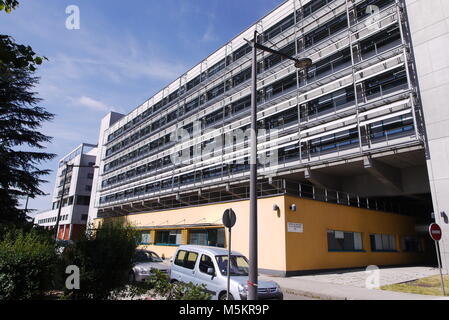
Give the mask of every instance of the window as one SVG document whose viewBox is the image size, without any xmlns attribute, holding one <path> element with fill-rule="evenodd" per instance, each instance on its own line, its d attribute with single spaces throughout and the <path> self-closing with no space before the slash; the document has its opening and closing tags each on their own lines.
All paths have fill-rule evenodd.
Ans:
<svg viewBox="0 0 449 320">
<path fill-rule="evenodd" d="M 396 251 L 396 240 L 394 235 L 376 234 L 372 234 L 371 236 L 370 234 L 371 250 L 374 251 Z"/>
<path fill-rule="evenodd" d="M 184 264 L 184 260 L 186 256 L 187 252 L 182 250 L 180 251 L 179 251 L 175 259 L 174 264 L 179 266 L 183 266 Z"/>
<path fill-rule="evenodd" d="M 165 231 L 157 231 L 156 234 L 156 244 L 163 245 L 177 245 L 181 244 L 181 230 L 169 230 Z"/>
<path fill-rule="evenodd" d="M 86 185 L 85 187 L 85 191 L 90 191 L 88 192 L 92 191 L 92 186 L 90 185 Z"/>
<path fill-rule="evenodd" d="M 82 221 L 86 221 L 88 217 L 88 215 L 87 214 L 83 214 L 82 216 L 81 214 L 81 219 Z"/>
<path fill-rule="evenodd" d="M 211 258 L 207 255 L 202 254 L 199 265 L 199 268 L 200 272 L 205 273 L 207 274 L 207 270 L 210 268 L 215 269 L 214 266 L 212 258 Z"/>
<path fill-rule="evenodd" d="M 149 245 L 151 242 L 151 236 L 150 232 L 142 232 L 141 235 L 140 245 Z"/>
<path fill-rule="evenodd" d="M 177 255 L 174 264 L 189 269 L 193 270 L 198 256 L 198 254 L 194 252 L 191 252 L 183 250 L 179 251 Z"/>
<path fill-rule="evenodd" d="M 357 232 L 349 232 L 329 230 L 327 233 L 328 241 L 328 251 L 363 251 L 362 240 L 362 234 Z"/>
<path fill-rule="evenodd" d="M 249 268 L 248 262 L 246 258 L 243 256 L 239 256 L 231 255 L 230 264 L 230 275 L 233 276 L 248 276 Z M 228 256 L 217 256 L 216 259 L 218 266 L 220 271 L 223 276 L 227 276 L 228 262 Z"/>
<path fill-rule="evenodd" d="M 264 41 L 267 41 L 271 39 L 289 28 L 295 23 L 294 14 L 292 14 L 287 17 L 264 32 Z"/>
<path fill-rule="evenodd" d="M 401 241 L 402 245 L 402 250 L 406 252 L 421 252 L 422 250 L 421 246 L 417 238 L 415 237 L 409 236 L 405 236 L 407 237 L 402 237 Z"/>
<path fill-rule="evenodd" d="M 201 245 L 210 246 L 220 247 L 224 247 L 225 242 L 224 235 L 224 228 L 219 229 L 199 230 L 191 230 L 189 236 L 189 244 Z"/>
<path fill-rule="evenodd" d="M 76 199 L 76 204 L 79 205 L 83 205 L 88 206 L 90 203 L 90 197 L 88 196 L 77 196 Z"/>
</svg>

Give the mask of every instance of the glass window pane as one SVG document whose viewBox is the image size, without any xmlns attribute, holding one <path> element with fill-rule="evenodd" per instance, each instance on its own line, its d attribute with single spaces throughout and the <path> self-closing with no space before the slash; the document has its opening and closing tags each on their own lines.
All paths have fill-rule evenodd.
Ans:
<svg viewBox="0 0 449 320">
<path fill-rule="evenodd" d="M 362 238 L 361 233 L 354 233 L 354 249 L 357 250 L 361 250 L 363 249 L 362 242 Z"/>
</svg>

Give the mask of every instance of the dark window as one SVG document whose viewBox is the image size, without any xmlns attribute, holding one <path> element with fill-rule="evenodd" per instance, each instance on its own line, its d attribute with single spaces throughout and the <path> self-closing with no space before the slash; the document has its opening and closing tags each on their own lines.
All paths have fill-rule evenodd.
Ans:
<svg viewBox="0 0 449 320">
<path fill-rule="evenodd" d="M 396 249 L 396 239 L 394 235 L 378 234 L 372 234 L 371 236 L 370 234 L 371 250 L 374 251 L 395 251 Z"/>
<path fill-rule="evenodd" d="M 363 250 L 362 241 L 362 234 L 357 232 L 349 232 L 329 230 L 327 233 L 328 243 L 328 251 L 359 251 Z"/>
<path fill-rule="evenodd" d="M 224 93 L 224 83 L 221 83 L 212 89 L 207 92 L 207 100 L 211 100 L 215 98 Z"/>
<path fill-rule="evenodd" d="M 179 266 L 189 269 L 193 270 L 195 266 L 196 261 L 198 257 L 198 254 L 193 252 L 185 251 L 181 250 L 180 252 L 179 250 L 174 263 Z"/>
<path fill-rule="evenodd" d="M 81 205 L 88 206 L 90 203 L 90 196 L 77 196 L 76 199 L 76 203 L 77 205 Z"/>
<path fill-rule="evenodd" d="M 337 32 L 347 27 L 347 18 L 345 13 L 336 18 L 322 26 L 312 31 L 305 35 L 305 47 L 307 48 L 315 44 Z"/>
<path fill-rule="evenodd" d="M 239 59 L 245 55 L 252 51 L 252 47 L 248 44 L 245 44 L 240 48 L 236 50 L 233 54 L 233 61 L 235 61 Z"/>
<path fill-rule="evenodd" d="M 303 6 L 304 17 L 306 17 L 317 11 L 323 7 L 327 4 L 333 1 L 334 0 L 313 0 Z"/>
<path fill-rule="evenodd" d="M 207 274 L 207 270 L 210 268 L 215 269 L 214 266 L 212 258 L 211 258 L 207 255 L 202 254 L 199 264 L 199 268 L 200 272 L 205 273 Z"/>
<path fill-rule="evenodd" d="M 208 70 L 208 77 L 210 77 L 226 67 L 226 60 L 224 59 L 222 60 L 210 68 Z"/>
<path fill-rule="evenodd" d="M 156 244 L 169 245 L 177 245 L 181 244 L 181 231 L 179 230 L 168 230 L 166 231 L 157 231 L 156 234 Z"/>
<path fill-rule="evenodd" d="M 220 229 L 197 230 L 191 230 L 189 233 L 189 244 L 220 247 L 224 247 L 225 243 L 224 234 L 224 229 L 220 228 Z"/>
<path fill-rule="evenodd" d="M 293 13 L 278 23 L 271 27 L 266 31 L 264 33 L 264 41 L 267 41 L 272 38 L 281 33 L 289 28 L 294 25 L 295 22 Z"/>
<path fill-rule="evenodd" d="M 402 250 L 406 252 L 421 252 L 422 250 L 421 246 L 417 238 L 415 237 L 403 237 L 402 240 Z"/>
<path fill-rule="evenodd" d="M 187 86 L 187 91 L 191 90 L 192 89 L 197 86 L 197 85 L 201 83 L 201 78 L 202 77 L 198 76 L 196 77 L 192 80 L 187 83 L 186 88 Z"/>
<path fill-rule="evenodd" d="M 250 79 L 252 71 L 251 68 L 247 68 L 236 75 L 232 78 L 233 85 L 234 87 Z"/>
</svg>

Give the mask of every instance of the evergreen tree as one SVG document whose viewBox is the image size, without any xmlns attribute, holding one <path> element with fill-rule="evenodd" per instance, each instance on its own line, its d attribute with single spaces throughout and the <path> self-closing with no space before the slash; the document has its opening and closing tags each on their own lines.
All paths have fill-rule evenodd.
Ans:
<svg viewBox="0 0 449 320">
<path fill-rule="evenodd" d="M 37 131 L 41 127 L 42 122 L 52 120 L 54 116 L 38 105 L 42 101 L 33 90 L 39 79 L 34 74 L 37 65 L 41 64 L 44 58 L 37 56 L 30 47 L 16 44 L 12 38 L 6 35 L 0 35 L 0 223 L 9 223 L 22 224 L 26 222 L 26 212 L 18 208 L 20 198 L 29 196 L 33 197 L 44 194 L 39 188 L 39 184 L 45 181 L 40 177 L 49 174 L 49 170 L 43 170 L 38 167 L 44 161 L 52 159 L 56 155 L 43 152 L 44 144 L 50 142 L 51 138 Z M 10 0 L 0 1 L 0 9 L 9 12 L 17 6 L 17 1 Z"/>
</svg>

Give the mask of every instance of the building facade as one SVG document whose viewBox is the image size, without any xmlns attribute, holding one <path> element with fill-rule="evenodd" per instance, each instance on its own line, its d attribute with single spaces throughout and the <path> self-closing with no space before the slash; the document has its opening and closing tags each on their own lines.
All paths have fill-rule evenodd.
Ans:
<svg viewBox="0 0 449 320">
<path fill-rule="evenodd" d="M 443 210 L 437 201 L 439 192 L 444 202 L 446 198 L 439 187 L 431 195 L 432 163 L 445 160 L 441 150 L 429 151 L 425 99 L 420 89 L 420 68 L 427 70 L 414 53 L 415 39 L 426 22 L 414 26 L 411 14 L 421 1 L 387 0 L 290 0 L 285 2 L 126 116 L 108 115 L 102 123 L 97 164 L 101 167 L 95 181 L 89 217 L 93 220 L 115 217 L 126 218 L 143 231 L 143 244 L 156 245 L 160 252 L 170 254 L 170 247 L 182 243 L 227 245 L 225 233 L 220 221 L 223 205 L 231 208 L 234 202 L 244 203 L 249 196 L 249 138 L 251 94 L 251 46 L 245 39 L 251 40 L 256 29 L 258 42 L 293 56 L 311 58 L 314 64 L 306 71 L 296 69 L 289 60 L 261 52 L 257 55 L 258 91 L 258 136 L 260 216 L 273 211 L 272 204 L 263 208 L 264 199 L 281 197 L 284 204 L 292 196 L 309 211 L 318 208 L 305 201 L 316 201 L 331 216 L 333 211 L 344 212 L 340 218 L 351 221 L 342 225 L 320 209 L 320 219 L 335 222 L 322 225 L 301 223 L 300 215 L 282 205 L 269 233 L 282 235 L 284 245 L 271 249 L 279 251 L 281 261 L 274 268 L 269 260 L 260 262 L 260 268 L 286 274 L 307 270 L 391 263 L 411 263 L 422 258 L 406 252 L 433 251 L 423 231 L 432 220 L 433 207 Z M 287 265 L 293 256 L 301 257 L 301 253 L 285 247 L 287 239 L 313 236 L 307 233 L 318 234 L 327 247 L 315 255 L 310 265 Z M 373 211 L 380 213 L 373 226 L 394 221 L 394 232 L 388 227 L 371 230 L 367 222 Z M 247 225 L 248 206 L 239 206 L 238 224 Z M 241 227 L 241 251 L 246 254 L 247 229 Z M 331 253 L 344 263 L 336 265 L 325 259 Z M 184 217 L 173 212 L 187 212 L 190 207 L 195 213 Z M 344 259 L 351 253 L 358 253 L 356 260 Z M 174 222 L 172 216 L 180 217 Z"/>
<path fill-rule="evenodd" d="M 89 208 L 94 176 L 94 169 L 97 153 L 97 146 L 89 144 L 82 144 L 66 155 L 59 161 L 52 201 L 52 209 L 37 214 L 34 219 L 35 224 L 50 229 L 55 229 L 62 196 L 62 207 L 60 213 L 60 219 L 58 225 L 58 239 L 65 240 L 72 240 L 76 239 L 85 231 L 88 218 Z"/>
</svg>

